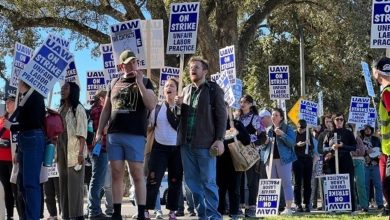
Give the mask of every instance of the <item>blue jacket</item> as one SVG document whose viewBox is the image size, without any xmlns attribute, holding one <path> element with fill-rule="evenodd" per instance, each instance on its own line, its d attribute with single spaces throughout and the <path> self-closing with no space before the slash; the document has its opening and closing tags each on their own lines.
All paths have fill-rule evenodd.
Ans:
<svg viewBox="0 0 390 220">
<path fill-rule="evenodd" d="M 294 151 L 294 147 L 296 143 L 296 136 L 294 131 L 291 127 L 284 123 L 281 124 L 281 130 L 285 133 L 282 137 L 276 136 L 276 140 L 281 162 L 282 166 L 283 165 L 293 162 L 298 159 Z M 271 153 L 272 145 L 273 142 L 270 141 L 266 146 L 265 144 L 263 150 L 264 152 L 262 160 L 266 163 L 268 162 Z M 272 126 L 267 129 L 267 135 L 268 137 L 272 137 L 274 136 L 273 131 L 274 133 L 274 126 Z"/>
</svg>

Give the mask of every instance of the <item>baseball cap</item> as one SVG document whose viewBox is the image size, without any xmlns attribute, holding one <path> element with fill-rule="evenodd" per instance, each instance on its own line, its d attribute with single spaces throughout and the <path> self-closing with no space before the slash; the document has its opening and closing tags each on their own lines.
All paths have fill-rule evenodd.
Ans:
<svg viewBox="0 0 390 220">
<path fill-rule="evenodd" d="M 10 100 L 15 101 L 16 98 L 15 95 L 10 95 L 6 97 L 5 96 L 4 101 Z"/>
<path fill-rule="evenodd" d="M 130 50 L 126 50 L 121 53 L 119 59 L 120 57 L 120 63 L 122 64 L 126 64 L 130 62 L 131 60 L 136 59 L 136 57 L 134 53 Z"/>
<path fill-rule="evenodd" d="M 264 109 L 259 112 L 259 117 L 262 118 L 269 116 L 271 116 L 271 113 L 266 109 Z"/>
<path fill-rule="evenodd" d="M 386 57 L 384 57 L 380 58 L 375 64 L 374 67 L 378 70 L 383 74 L 387 76 L 390 76 L 390 58 Z"/>
</svg>

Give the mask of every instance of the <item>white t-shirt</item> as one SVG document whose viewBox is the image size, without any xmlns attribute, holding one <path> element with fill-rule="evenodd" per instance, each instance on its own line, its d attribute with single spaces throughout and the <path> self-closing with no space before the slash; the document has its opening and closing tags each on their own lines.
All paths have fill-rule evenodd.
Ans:
<svg viewBox="0 0 390 220">
<path fill-rule="evenodd" d="M 167 117 L 167 108 L 165 104 L 166 103 L 161 103 L 161 108 L 158 114 L 156 122 L 155 133 L 155 140 L 159 143 L 163 145 L 176 145 L 177 143 L 177 131 L 174 129 L 172 127 L 169 123 Z M 154 124 L 155 113 L 155 109 L 151 114 L 151 118 Z"/>
</svg>

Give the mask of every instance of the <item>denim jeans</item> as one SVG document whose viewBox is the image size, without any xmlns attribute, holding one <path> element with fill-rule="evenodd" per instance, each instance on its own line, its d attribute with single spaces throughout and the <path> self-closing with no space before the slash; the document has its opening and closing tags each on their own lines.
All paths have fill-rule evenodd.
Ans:
<svg viewBox="0 0 390 220">
<path fill-rule="evenodd" d="M 371 180 L 373 181 L 375 196 L 375 200 L 377 205 L 380 206 L 384 204 L 383 197 L 382 184 L 380 178 L 379 170 L 379 166 L 378 165 L 375 165 L 371 166 L 365 166 L 365 182 L 367 193 L 368 194 L 369 193 L 370 181 Z"/>
<path fill-rule="evenodd" d="M 91 157 L 92 167 L 92 174 L 90 183 L 89 187 L 88 200 L 88 206 L 89 216 L 91 217 L 99 215 L 102 213 L 101 206 L 101 190 L 102 192 L 104 186 L 107 169 L 108 164 L 108 160 L 107 153 L 103 152 L 101 152 L 99 156 L 93 156 Z"/>
<path fill-rule="evenodd" d="M 185 182 L 186 181 L 183 181 L 183 185 L 185 190 L 185 196 L 188 208 L 187 209 L 188 212 L 193 213 L 195 212 L 194 202 L 192 193 Z M 184 205 L 184 199 L 183 190 L 180 190 L 180 193 L 178 205 L 178 212 L 182 212 L 184 213 L 185 206 Z"/>
<path fill-rule="evenodd" d="M 112 188 L 111 170 L 111 168 L 108 164 L 107 169 L 104 185 L 104 193 L 102 190 L 102 194 L 106 195 L 105 196 L 106 201 L 105 205 L 106 207 L 105 214 L 110 215 L 112 215 L 113 211 L 113 205 Z M 103 195 L 102 196 L 103 198 Z"/>
<path fill-rule="evenodd" d="M 365 174 L 365 170 L 364 166 L 365 161 L 360 159 L 353 159 L 354 170 L 355 174 L 355 178 L 356 188 L 358 200 L 360 207 L 364 209 L 368 209 L 368 192 L 370 191 L 366 191 L 366 185 L 367 187 L 366 181 L 367 175 Z M 380 181 L 379 178 L 378 181 Z"/>
<path fill-rule="evenodd" d="M 211 156 L 208 149 L 199 148 L 193 147 L 189 144 L 184 144 L 181 148 L 181 154 L 185 179 L 185 180 L 193 195 L 195 206 L 196 207 L 199 219 L 203 220 L 207 219 L 214 220 L 218 220 L 223 218 L 217 209 L 219 203 L 218 198 L 218 188 L 216 182 L 216 157 Z"/>
<path fill-rule="evenodd" d="M 35 130 L 24 131 L 19 133 L 19 139 L 18 143 L 19 149 L 18 153 L 19 165 L 19 177 L 21 177 L 21 190 L 25 204 L 25 219 L 28 220 L 32 219 L 33 220 L 40 219 L 40 215 L 42 195 L 42 188 L 40 184 L 40 171 L 44 156 L 44 151 L 45 145 L 44 134 L 42 130 L 39 129 Z"/>
</svg>

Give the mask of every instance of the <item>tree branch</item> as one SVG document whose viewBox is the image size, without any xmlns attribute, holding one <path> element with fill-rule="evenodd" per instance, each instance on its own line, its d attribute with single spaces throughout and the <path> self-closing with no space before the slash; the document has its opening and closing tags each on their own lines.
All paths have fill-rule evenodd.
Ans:
<svg viewBox="0 0 390 220">
<path fill-rule="evenodd" d="M 69 1 L 69 2 L 73 7 L 76 3 L 78 5 L 77 7 L 82 6 L 86 8 L 88 10 L 96 13 L 100 15 L 105 14 L 103 15 L 107 15 L 117 20 L 118 21 L 124 21 L 127 19 L 126 18 L 125 14 L 124 14 L 112 7 L 112 6 L 108 0 L 100 0 L 100 5 L 95 5 L 90 3 L 86 1 L 78 1 L 75 3 L 74 1 Z"/>
<path fill-rule="evenodd" d="M 118 1 L 122 4 L 126 11 L 126 15 L 125 15 L 127 19 L 136 19 L 141 18 L 139 19 L 144 19 L 144 16 L 140 8 L 136 3 L 135 0 L 120 0 Z"/>
</svg>

